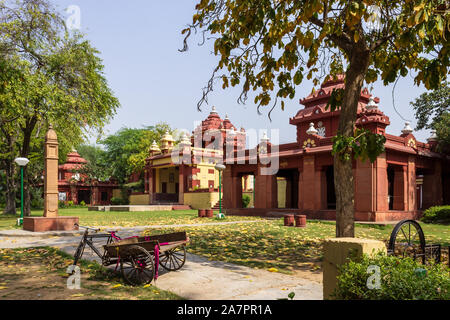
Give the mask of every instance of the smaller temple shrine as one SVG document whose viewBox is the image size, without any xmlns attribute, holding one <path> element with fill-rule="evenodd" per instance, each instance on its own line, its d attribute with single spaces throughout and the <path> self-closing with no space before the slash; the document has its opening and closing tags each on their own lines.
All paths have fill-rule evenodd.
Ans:
<svg viewBox="0 0 450 320">
<path fill-rule="evenodd" d="M 76 150 L 73 150 L 67 155 L 66 162 L 58 167 L 58 199 L 65 202 L 72 201 L 75 206 L 83 202 L 87 205 L 110 205 L 111 198 L 113 197 L 113 190 L 118 188 L 118 184 L 112 179 L 108 181 L 96 181 L 92 184 L 85 182 L 85 179 L 82 174 L 75 172 L 84 166 L 88 161 L 81 157 Z"/>
<path fill-rule="evenodd" d="M 145 176 L 145 194 L 147 198 L 147 204 L 174 204 L 195 209 L 216 207 L 219 199 L 219 171 L 215 169 L 216 164 L 223 163 L 224 152 L 234 153 L 237 149 L 245 149 L 246 135 L 244 128 L 238 130 L 231 122 L 227 116 L 223 119 L 219 116 L 214 106 L 208 117 L 193 131 L 192 135 L 184 134 L 179 144 L 175 146 L 173 137 L 168 133 L 163 136 L 159 145 L 155 140 L 149 149 L 150 156 L 146 159 Z"/>
</svg>

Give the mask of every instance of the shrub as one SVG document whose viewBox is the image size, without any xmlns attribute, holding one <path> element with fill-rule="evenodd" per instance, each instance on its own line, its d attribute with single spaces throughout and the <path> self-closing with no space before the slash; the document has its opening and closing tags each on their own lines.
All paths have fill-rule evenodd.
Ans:
<svg viewBox="0 0 450 320">
<path fill-rule="evenodd" d="M 40 198 L 36 199 L 36 198 L 31 200 L 31 209 L 43 209 L 44 205 L 44 200 L 42 199 L 38 199 Z"/>
<path fill-rule="evenodd" d="M 341 266 L 338 278 L 337 288 L 335 292 L 335 298 L 349 300 L 365 299 L 376 300 L 446 300 L 450 299 L 450 285 L 449 268 L 443 264 L 429 265 L 425 266 L 409 258 L 401 258 L 393 256 L 387 256 L 382 253 L 370 257 L 366 255 L 359 261 L 351 261 Z M 372 265 L 380 267 L 380 289 L 369 289 L 367 285 L 368 279 L 373 273 L 368 271 L 368 267 Z"/>
<path fill-rule="evenodd" d="M 31 186 L 30 188 L 31 202 L 31 208 L 34 209 L 43 209 L 44 205 L 44 199 L 42 195 L 42 189 Z"/>
<path fill-rule="evenodd" d="M 87 204 L 83 201 L 82 200 L 79 204 L 80 206 L 85 207 L 86 205 Z"/>
<path fill-rule="evenodd" d="M 450 223 L 450 205 L 446 205 L 448 206 L 437 206 L 431 207 L 424 211 L 421 220 L 422 221 L 426 223 L 438 223 L 436 222 Z"/>
<path fill-rule="evenodd" d="M 250 196 L 248 195 L 243 195 L 242 199 L 243 207 L 243 208 L 247 208 L 251 200 Z"/>
<path fill-rule="evenodd" d="M 72 201 L 67 201 L 67 207 L 73 207 L 74 206 L 74 202 Z"/>
<path fill-rule="evenodd" d="M 59 205 L 58 203 L 59 208 L 66 208 L 66 204 L 65 201 L 59 201 Z"/>
<path fill-rule="evenodd" d="M 122 205 L 123 203 L 123 199 L 121 198 L 116 197 L 112 197 L 110 201 L 112 205 Z"/>
</svg>

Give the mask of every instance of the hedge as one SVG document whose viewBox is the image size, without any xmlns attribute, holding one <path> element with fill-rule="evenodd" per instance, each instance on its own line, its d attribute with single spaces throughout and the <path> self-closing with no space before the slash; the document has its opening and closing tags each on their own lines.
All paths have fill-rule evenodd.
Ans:
<svg viewBox="0 0 450 320">
<path fill-rule="evenodd" d="M 382 253 L 380 253 L 372 257 L 366 255 L 359 261 L 351 261 L 341 266 L 338 278 L 337 288 L 334 294 L 334 298 L 346 300 L 450 300 L 450 278 L 449 274 L 450 270 L 445 264 L 423 265 L 409 257 L 401 258 L 393 256 L 388 256 Z M 373 284 L 369 278 L 374 274 L 368 271 L 369 266 L 378 266 L 380 273 L 379 289 L 375 288 L 369 289 L 368 284 Z"/>
<path fill-rule="evenodd" d="M 448 205 L 446 206 L 437 206 L 431 207 L 423 212 L 423 217 L 422 215 L 421 221 L 425 222 L 426 223 L 450 223 L 450 206 Z"/>
</svg>

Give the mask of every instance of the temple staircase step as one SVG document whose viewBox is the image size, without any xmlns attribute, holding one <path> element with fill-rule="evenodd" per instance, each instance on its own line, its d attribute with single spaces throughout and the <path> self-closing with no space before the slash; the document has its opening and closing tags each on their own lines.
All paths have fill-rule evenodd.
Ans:
<svg viewBox="0 0 450 320">
<path fill-rule="evenodd" d="M 192 210 L 191 206 L 187 205 L 172 205 L 172 210 Z"/>
</svg>

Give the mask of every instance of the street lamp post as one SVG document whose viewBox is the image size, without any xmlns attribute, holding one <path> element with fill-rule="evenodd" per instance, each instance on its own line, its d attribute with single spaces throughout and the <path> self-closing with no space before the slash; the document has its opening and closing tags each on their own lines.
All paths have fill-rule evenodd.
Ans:
<svg viewBox="0 0 450 320">
<path fill-rule="evenodd" d="M 24 206 L 23 186 L 23 170 L 25 166 L 29 163 L 29 160 L 26 158 L 16 158 L 15 160 L 16 164 L 20 166 L 21 170 L 21 215 L 19 221 L 18 219 L 18 224 L 19 226 L 23 224 Z"/>
<path fill-rule="evenodd" d="M 226 167 L 222 164 L 216 164 L 215 169 L 219 171 L 219 214 L 223 213 L 222 212 L 222 197 L 221 192 L 222 194 L 221 181 L 221 175 L 222 171 L 224 171 Z"/>
</svg>

